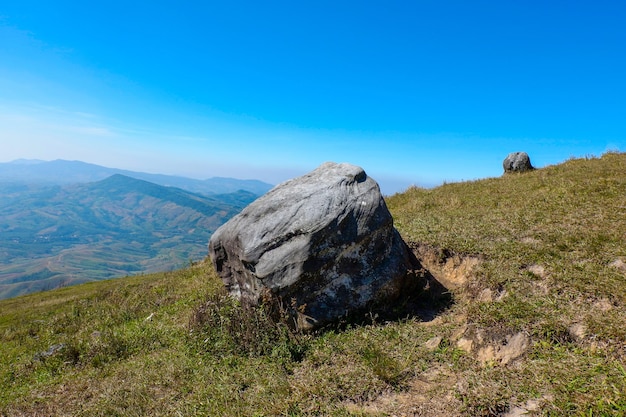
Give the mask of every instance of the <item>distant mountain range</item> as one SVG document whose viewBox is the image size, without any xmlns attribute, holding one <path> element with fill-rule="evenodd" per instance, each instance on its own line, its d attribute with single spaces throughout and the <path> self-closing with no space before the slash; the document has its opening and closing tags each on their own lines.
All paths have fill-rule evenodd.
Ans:
<svg viewBox="0 0 626 417">
<path fill-rule="evenodd" d="M 0 299 L 77 283 L 143 273 L 171 270 L 206 257 L 208 241 L 213 231 L 268 189 L 270 185 L 254 180 L 246 181 L 222 178 L 203 181 L 160 175 L 133 173 L 134 177 L 120 174 L 117 170 L 79 162 L 59 161 L 45 162 L 28 161 L 0 164 Z M 203 194 L 143 180 L 140 176 L 201 191 Z"/>
<path fill-rule="evenodd" d="M 21 159 L 6 163 L 0 163 L 0 182 L 13 182 L 30 184 L 35 183 L 40 183 L 60 185 L 93 182 L 102 180 L 115 174 L 119 174 L 165 186 L 177 187 L 194 193 L 211 194 L 224 194 L 244 190 L 258 195 L 265 194 L 273 185 L 256 180 L 244 180 L 218 177 L 202 180 L 192 179 L 183 177 L 139 172 L 110 168 L 78 161 L 57 160 L 51 161 Z"/>
</svg>

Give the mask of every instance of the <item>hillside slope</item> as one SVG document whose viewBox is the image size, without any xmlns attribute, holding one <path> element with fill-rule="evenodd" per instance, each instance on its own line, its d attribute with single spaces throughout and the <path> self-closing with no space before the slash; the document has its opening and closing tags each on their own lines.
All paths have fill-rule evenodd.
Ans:
<svg viewBox="0 0 626 417">
<path fill-rule="evenodd" d="M 117 174 L 94 183 L 65 186 L 0 185 L 0 299 L 26 293 L 93 280 L 180 268 L 191 260 L 203 259 L 208 240 L 214 230 L 256 198 L 253 194 L 243 191 L 226 195 L 204 196 L 190 193 L 181 189 L 166 187 Z"/>
<path fill-rule="evenodd" d="M 446 185 L 430 190 L 415 188 L 387 199 L 399 231 L 453 299 L 449 300 L 430 290 L 409 295 L 424 308 L 386 322 L 372 312 L 366 318 L 312 335 L 298 335 L 270 322 L 262 312 L 245 311 L 225 298 L 211 266 L 203 262 L 179 271 L 101 282 L 0 301 L 0 415 L 142 416 L 147 415 L 302 416 L 306 415 L 367 416 L 459 416 L 522 415 L 525 411 L 541 415 L 626 415 L 626 154 L 606 154 L 602 158 L 578 159 L 520 175 Z"/>
</svg>

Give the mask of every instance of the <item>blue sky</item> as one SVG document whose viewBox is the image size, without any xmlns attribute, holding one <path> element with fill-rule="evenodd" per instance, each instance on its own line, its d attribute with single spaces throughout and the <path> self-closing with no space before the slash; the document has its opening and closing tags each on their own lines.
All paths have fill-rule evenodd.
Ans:
<svg viewBox="0 0 626 417">
<path fill-rule="evenodd" d="M 276 183 L 311 170 L 324 161 L 349 162 L 363 166 L 388 195 L 412 185 L 427 186 L 501 175 L 502 161 L 510 151 L 527 151 L 536 166 L 545 166 L 576 157 L 626 149 L 626 3 L 618 1 L 341 1 L 233 1 L 223 2 L 123 1 L 94 2 L 24 0 L 0 3 L 0 163 L 19 158 L 50 159 L 76 159 L 113 167 L 203 178 L 222 176 L 259 179 Z"/>
</svg>

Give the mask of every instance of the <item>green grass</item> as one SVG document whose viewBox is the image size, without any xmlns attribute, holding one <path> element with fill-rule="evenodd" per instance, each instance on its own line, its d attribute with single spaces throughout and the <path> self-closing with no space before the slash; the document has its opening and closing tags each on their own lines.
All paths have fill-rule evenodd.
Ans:
<svg viewBox="0 0 626 417">
<path fill-rule="evenodd" d="M 445 284 L 447 260 L 472 256 L 481 262 L 451 288 L 453 303 L 429 323 L 412 316 L 390 322 L 378 321 L 373 313 L 367 324 L 348 324 L 313 335 L 295 334 L 269 310 L 247 310 L 226 296 L 209 263 L 200 263 L 178 271 L 91 283 L 0 301 L 0 415 L 136 416 L 151 415 L 272 416 L 497 415 L 521 405 L 541 415 L 615 416 L 626 415 L 626 272 L 610 264 L 619 259 L 626 261 L 626 154 L 609 153 L 600 158 L 577 159 L 523 174 L 447 185 L 432 189 L 413 188 L 386 200 L 404 240 L 425 245 L 433 250 L 433 274 Z M 503 364 L 496 355 L 483 359 L 483 352 L 504 350 L 511 335 L 522 333 L 530 343 L 515 359 Z M 442 341 L 434 347 L 425 343 L 437 335 Z M 473 342 L 471 350 L 461 341 Z"/>
</svg>

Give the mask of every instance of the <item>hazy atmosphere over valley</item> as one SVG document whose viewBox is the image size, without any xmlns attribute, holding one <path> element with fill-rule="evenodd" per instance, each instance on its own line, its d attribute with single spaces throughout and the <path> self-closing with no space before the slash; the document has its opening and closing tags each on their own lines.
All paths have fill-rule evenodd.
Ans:
<svg viewBox="0 0 626 417">
<path fill-rule="evenodd" d="M 26 0 L 0 4 L 0 163 L 17 159 L 78 160 L 114 168 L 204 179 L 216 176 L 259 180 L 275 184 L 315 168 L 324 161 L 351 162 L 364 167 L 379 183 L 387 196 L 414 184 L 422 186 L 501 175 L 501 160 L 511 151 L 526 150 L 538 168 L 577 157 L 626 148 L 626 111 L 625 4 L 616 1 L 542 2 L 433 1 L 347 2 L 129 2 L 84 3 L 64 0 L 56 2 Z"/>
</svg>

